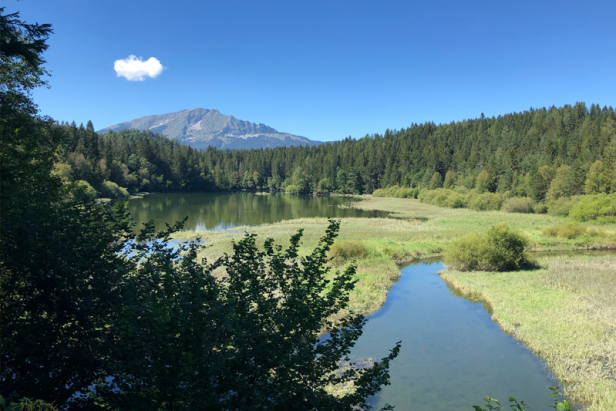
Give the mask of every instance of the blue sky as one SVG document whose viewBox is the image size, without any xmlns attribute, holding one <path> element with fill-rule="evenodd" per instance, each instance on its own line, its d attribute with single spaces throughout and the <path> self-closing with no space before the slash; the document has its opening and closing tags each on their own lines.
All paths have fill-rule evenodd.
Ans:
<svg viewBox="0 0 616 411">
<path fill-rule="evenodd" d="M 572 104 L 578 101 L 616 106 L 615 1 L 299 1 L 161 1 L 5 0 L 6 12 L 19 11 L 26 22 L 52 23 L 55 31 L 46 56 L 51 88 L 37 90 L 33 95 L 42 112 L 58 120 L 93 121 L 96 129 L 151 114 L 159 114 L 197 107 L 218 109 L 223 113 L 316 140 L 335 140 L 349 136 L 358 137 L 427 121 L 446 122 L 478 117 L 483 112 L 489 116 L 546 106 Z M 158 59 L 164 67 L 161 75 L 138 82 L 115 76 L 114 61 L 130 56 Z"/>
</svg>

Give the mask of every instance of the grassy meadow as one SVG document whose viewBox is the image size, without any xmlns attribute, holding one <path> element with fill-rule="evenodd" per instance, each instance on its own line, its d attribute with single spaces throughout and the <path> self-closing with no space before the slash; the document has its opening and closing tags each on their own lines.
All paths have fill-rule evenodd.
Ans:
<svg viewBox="0 0 616 411">
<path fill-rule="evenodd" d="M 449 242 L 470 232 L 484 230 L 496 223 L 504 222 L 527 235 L 531 239 L 533 251 L 585 249 L 595 247 L 605 247 L 616 243 L 616 231 L 613 227 L 583 224 L 591 228 L 587 233 L 571 238 L 550 234 L 548 229 L 566 224 L 567 220 L 560 217 L 532 214 L 517 214 L 494 211 L 480 212 L 467 209 L 449 209 L 422 203 L 415 199 L 379 198 L 372 197 L 353 203 L 356 208 L 385 210 L 391 213 L 390 218 L 350 218 L 342 219 L 340 234 L 333 249 L 334 265 L 342 266 L 353 260 L 357 266 L 357 285 L 351 297 L 351 309 L 362 314 L 369 314 L 379 309 L 385 301 L 388 289 L 399 279 L 399 265 L 419 259 L 440 256 Z M 328 224 L 325 218 L 305 218 L 252 227 L 244 227 L 214 232 L 202 232 L 186 231 L 175 234 L 176 239 L 190 239 L 201 236 L 207 246 L 200 256 L 212 259 L 232 251 L 232 241 L 241 238 L 245 232 L 258 234 L 260 244 L 267 238 L 273 238 L 277 244 L 288 245 L 289 238 L 300 228 L 304 229 L 301 253 L 308 254 L 323 235 Z"/>
</svg>

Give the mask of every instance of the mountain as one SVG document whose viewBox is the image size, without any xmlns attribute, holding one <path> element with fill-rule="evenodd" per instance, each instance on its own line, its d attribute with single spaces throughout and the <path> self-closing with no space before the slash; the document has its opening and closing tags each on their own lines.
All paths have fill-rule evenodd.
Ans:
<svg viewBox="0 0 616 411">
<path fill-rule="evenodd" d="M 194 108 L 166 114 L 148 116 L 110 126 L 98 131 L 100 133 L 125 129 L 149 130 L 153 132 L 162 134 L 169 138 L 199 149 L 204 149 L 211 145 L 218 148 L 243 149 L 266 148 L 283 146 L 316 145 L 321 143 L 307 138 L 280 132 L 263 124 L 257 124 L 237 119 L 235 117 L 222 114 L 217 110 L 211 110 L 200 108 Z"/>
</svg>

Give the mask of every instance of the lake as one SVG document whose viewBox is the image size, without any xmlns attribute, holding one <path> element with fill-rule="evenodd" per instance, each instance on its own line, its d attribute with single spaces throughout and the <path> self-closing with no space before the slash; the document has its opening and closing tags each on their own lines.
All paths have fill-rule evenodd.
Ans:
<svg viewBox="0 0 616 411">
<path fill-rule="evenodd" d="M 166 221 L 170 224 L 189 216 L 184 229 L 198 231 L 227 229 L 242 226 L 254 226 L 286 220 L 314 217 L 330 217 L 334 218 L 351 217 L 388 217 L 388 212 L 373 210 L 362 210 L 349 207 L 352 202 L 357 200 L 350 197 L 334 196 L 294 196 L 281 193 L 274 193 L 266 195 L 258 195 L 248 192 L 234 192 L 232 193 L 185 193 L 155 194 L 129 200 L 128 207 L 133 219 L 139 228 L 146 222 L 153 219 L 158 230 L 163 229 Z"/>
</svg>

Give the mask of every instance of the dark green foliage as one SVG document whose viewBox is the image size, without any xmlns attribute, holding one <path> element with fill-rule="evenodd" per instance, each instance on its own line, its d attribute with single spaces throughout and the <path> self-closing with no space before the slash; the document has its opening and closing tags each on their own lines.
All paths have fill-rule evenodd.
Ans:
<svg viewBox="0 0 616 411">
<path fill-rule="evenodd" d="M 520 268 L 529 262 L 526 252 L 528 241 L 524 236 L 512 230 L 505 224 L 494 225 L 484 233 L 473 233 L 456 240 L 449 245 L 445 253 L 445 263 L 451 268 L 463 271 L 512 271 Z"/>
<path fill-rule="evenodd" d="M 65 136 L 71 140 L 70 147 L 58 161 L 73 165 L 77 172 L 90 177 L 75 175 L 75 179 L 85 179 L 97 190 L 106 179 L 132 191 L 201 191 L 245 189 L 279 191 L 290 185 L 298 186 L 300 193 L 323 192 L 327 180 L 327 192 L 364 194 L 391 187 L 452 188 L 464 187 L 477 190 L 479 194 L 511 191 L 514 196 L 531 197 L 536 201 L 551 200 L 584 193 L 591 165 L 599 160 L 593 153 L 602 156 L 603 169 L 596 164 L 590 175 L 588 190 L 610 192 L 616 187 L 614 170 L 616 166 L 616 114 L 612 108 L 599 109 L 593 104 L 589 109 L 583 102 L 558 108 L 537 109 L 491 118 L 461 121 L 438 125 L 432 123 L 414 124 L 402 130 L 308 147 L 300 146 L 247 150 L 221 150 L 211 147 L 204 151 L 196 150 L 147 131 L 124 130 L 99 136 L 94 133 L 92 128 L 66 124 L 59 126 Z M 75 154 L 82 154 L 88 166 Z"/>
<path fill-rule="evenodd" d="M 318 247 L 307 258 L 297 256 L 302 231 L 292 237 L 289 247 L 285 250 L 266 239 L 263 252 L 257 246 L 255 235 L 247 235 L 233 247 L 235 252 L 209 264 L 197 262 L 198 245 L 191 243 L 174 249 L 167 245 L 169 230 L 156 240 L 151 223 L 141 234 L 130 258 L 133 267 L 126 283 L 124 304 L 117 308 L 117 320 L 111 323 L 113 331 L 122 344 L 113 348 L 108 369 L 114 379 L 112 384 L 101 384 L 97 389 L 97 401 L 117 410 L 149 410 L 187 408 L 196 410 L 319 409 L 347 410 L 364 409 L 366 400 L 389 381 L 388 363 L 397 356 L 399 345 L 395 346 L 390 355 L 370 368 L 348 367 L 342 375 L 337 374 L 340 362 L 346 358 L 362 330 L 366 319 L 356 314 L 332 324 L 330 318 L 348 306 L 348 296 L 354 285 L 355 268 L 351 266 L 328 281 L 327 254 L 339 230 L 339 223 L 332 221 Z M 353 380 L 356 391 L 338 398 L 323 389 Z M 226 276 L 221 281 L 210 274 L 222 266 Z M 319 340 L 320 332 L 328 332 L 329 339 Z M 118 387 L 123 395 L 114 391 Z"/>
</svg>

